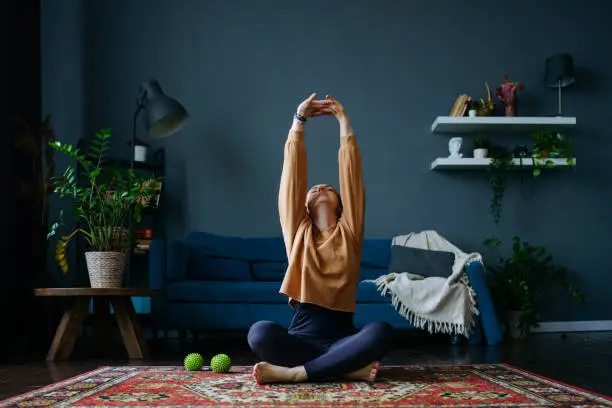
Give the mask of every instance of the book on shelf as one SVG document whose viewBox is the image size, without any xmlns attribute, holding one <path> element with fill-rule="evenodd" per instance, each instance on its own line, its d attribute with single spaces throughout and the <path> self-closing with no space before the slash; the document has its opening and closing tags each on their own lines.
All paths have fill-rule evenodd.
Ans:
<svg viewBox="0 0 612 408">
<path fill-rule="evenodd" d="M 466 94 L 460 94 L 457 98 L 452 108 L 449 116 L 454 117 L 460 117 L 464 116 L 467 110 L 468 105 L 471 101 L 471 97 Z"/>
<path fill-rule="evenodd" d="M 150 245 L 151 239 L 136 239 L 134 250 L 135 253 L 143 254 L 148 252 L 150 248 Z"/>
</svg>

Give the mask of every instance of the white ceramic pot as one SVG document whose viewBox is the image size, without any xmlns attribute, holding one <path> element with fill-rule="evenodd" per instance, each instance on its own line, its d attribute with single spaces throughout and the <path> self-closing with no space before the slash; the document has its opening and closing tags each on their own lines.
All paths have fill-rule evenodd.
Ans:
<svg viewBox="0 0 612 408">
<path fill-rule="evenodd" d="M 473 157 L 476 158 L 486 158 L 488 154 L 488 149 L 480 148 L 478 149 L 474 149 L 473 152 Z"/>
<path fill-rule="evenodd" d="M 476 117 L 477 115 L 477 111 L 474 109 L 470 109 L 468 112 L 469 117 Z"/>
<path fill-rule="evenodd" d="M 136 145 L 134 151 L 134 160 L 137 162 L 146 162 L 147 156 L 147 147 L 145 146 L 140 145 Z"/>
</svg>

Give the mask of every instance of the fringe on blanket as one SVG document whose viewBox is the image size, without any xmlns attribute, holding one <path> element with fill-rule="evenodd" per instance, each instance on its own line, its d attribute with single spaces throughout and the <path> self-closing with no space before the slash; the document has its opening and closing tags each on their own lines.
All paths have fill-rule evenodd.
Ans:
<svg viewBox="0 0 612 408">
<path fill-rule="evenodd" d="M 439 333 L 455 335 L 462 335 L 469 338 L 476 325 L 475 316 L 481 315 L 476 305 L 476 293 L 470 285 L 468 278 L 464 271 L 461 275 L 459 281 L 467 287 L 469 296 L 469 312 L 465 319 L 465 323 L 454 323 L 427 318 L 423 316 L 418 315 L 404 305 L 396 294 L 391 293 L 391 302 L 400 315 L 408 320 L 415 328 L 427 330 L 430 334 Z M 389 279 L 389 275 L 384 275 L 374 280 L 370 280 L 364 281 L 375 283 L 379 292 L 384 296 L 391 292 L 388 286 Z"/>
</svg>

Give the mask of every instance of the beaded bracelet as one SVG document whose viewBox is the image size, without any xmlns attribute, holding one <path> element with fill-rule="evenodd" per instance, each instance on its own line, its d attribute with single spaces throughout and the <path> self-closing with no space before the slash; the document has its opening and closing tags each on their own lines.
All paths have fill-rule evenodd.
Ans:
<svg viewBox="0 0 612 408">
<path fill-rule="evenodd" d="M 306 117 L 299 114 L 300 113 L 295 113 L 294 117 L 299 121 L 304 122 L 308 121 Z"/>
</svg>

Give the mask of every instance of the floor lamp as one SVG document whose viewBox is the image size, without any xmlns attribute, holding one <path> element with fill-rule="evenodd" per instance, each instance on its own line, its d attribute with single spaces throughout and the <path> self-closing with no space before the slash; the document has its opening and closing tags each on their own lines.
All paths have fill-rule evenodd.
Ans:
<svg viewBox="0 0 612 408">
<path fill-rule="evenodd" d="M 137 102 L 137 108 L 133 116 L 132 149 L 130 167 L 134 168 L 135 158 L 137 121 L 141 112 L 144 111 L 144 122 L 147 133 L 150 138 L 163 138 L 172 135 L 181 129 L 189 117 L 187 110 L 176 100 L 165 95 L 159 84 L 154 78 L 140 85 L 140 96 Z"/>
<path fill-rule="evenodd" d="M 132 149 L 130 163 L 130 168 L 133 169 L 135 165 L 137 124 L 140 113 L 144 111 L 144 123 L 147 134 L 150 138 L 163 138 L 172 135 L 181 129 L 189 117 L 187 110 L 176 100 L 165 95 L 159 84 L 154 78 L 140 85 L 140 95 L 137 101 L 137 107 L 133 116 L 132 143 L 131 142 Z M 129 285 L 130 277 L 130 270 L 132 251 L 130 251 L 130 256 L 127 264 L 126 281 Z M 133 225 L 132 214 L 130 214 L 130 232 Z"/>
</svg>

